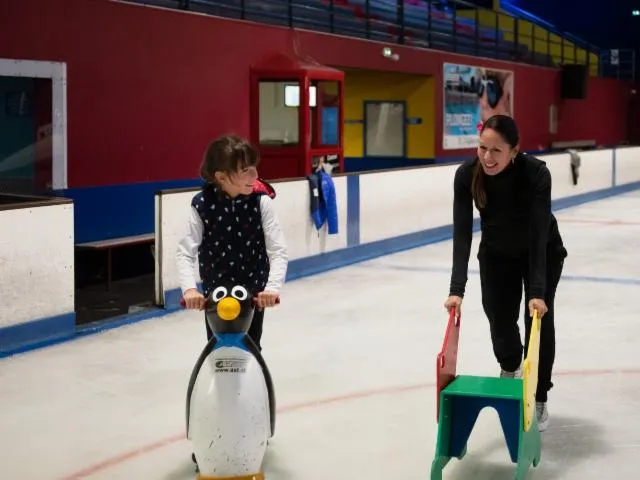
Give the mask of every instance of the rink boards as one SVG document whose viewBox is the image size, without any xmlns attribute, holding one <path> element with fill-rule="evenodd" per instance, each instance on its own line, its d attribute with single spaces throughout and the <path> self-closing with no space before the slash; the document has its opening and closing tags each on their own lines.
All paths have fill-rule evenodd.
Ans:
<svg viewBox="0 0 640 480">
<path fill-rule="evenodd" d="M 328 235 L 326 229 L 316 231 L 309 213 L 309 186 L 306 180 L 275 182 L 277 211 L 288 243 L 290 260 L 288 279 L 293 279 L 436 241 L 450 238 L 452 221 L 453 179 L 459 163 L 340 176 L 334 178 L 338 206 L 339 232 L 335 235 Z M 538 157 L 546 161 L 552 175 L 552 198 L 556 208 L 566 207 L 628 190 L 640 186 L 640 148 L 620 148 L 581 152 L 578 185 L 573 184 L 569 154 L 545 155 Z M 197 189 L 159 192 L 156 196 L 156 251 L 160 252 L 156 264 L 156 302 L 167 307 L 175 306 L 180 296 L 175 260 L 177 242 L 183 233 L 190 203 Z"/>
<path fill-rule="evenodd" d="M 339 234 L 328 235 L 325 228 L 317 232 L 311 221 L 309 202 L 309 187 L 306 179 L 273 182 L 277 195 L 275 202 L 288 244 L 290 261 L 287 279 L 291 280 L 387 254 L 450 238 L 452 218 L 453 178 L 459 163 L 386 171 L 334 176 L 338 210 Z M 65 204 L 0 211 L 0 343 L 0 356 L 76 336 L 74 316 L 74 263 L 73 204 Z M 580 152 L 581 160 L 578 184 L 573 184 L 569 154 L 542 155 L 552 174 L 554 208 L 563 208 L 631 190 L 640 187 L 640 146 Z M 184 230 L 188 210 L 196 189 L 158 191 L 155 200 L 156 302 L 160 308 L 153 315 L 176 309 L 180 295 L 175 260 L 176 245 Z M 130 323 L 143 317 L 138 314 L 119 320 L 116 324 Z"/>
</svg>

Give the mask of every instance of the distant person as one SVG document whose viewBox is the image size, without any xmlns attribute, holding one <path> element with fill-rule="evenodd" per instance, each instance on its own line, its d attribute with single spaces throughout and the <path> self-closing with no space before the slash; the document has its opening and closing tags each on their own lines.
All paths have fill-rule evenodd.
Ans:
<svg viewBox="0 0 640 480">
<path fill-rule="evenodd" d="M 180 285 L 187 308 L 203 310 L 206 296 L 213 291 L 219 282 L 225 283 L 234 282 L 246 286 L 257 298 L 258 302 L 248 334 L 260 351 L 265 307 L 275 306 L 285 279 L 288 263 L 287 247 L 282 229 L 273 204 L 274 190 L 268 183 L 259 179 L 257 169 L 259 155 L 255 147 L 241 138 L 233 135 L 227 135 L 214 140 L 206 150 L 200 173 L 206 184 L 193 198 L 184 236 L 179 243 L 177 251 L 177 263 Z M 203 286 L 203 294 L 197 288 L 194 267 L 197 258 Z M 205 319 L 208 340 L 212 338 L 212 332 Z"/>
<path fill-rule="evenodd" d="M 548 427 L 547 393 L 553 386 L 551 379 L 555 353 L 554 300 L 567 252 L 563 245 L 557 222 L 551 211 L 551 176 L 545 162 L 519 151 L 519 133 L 515 121 L 508 115 L 494 115 L 481 126 L 477 156 L 461 165 L 456 171 L 454 183 L 453 234 L 453 262 L 449 295 L 444 308 L 453 309 L 459 317 L 467 280 L 468 266 L 472 241 L 473 206 L 479 209 L 481 221 L 481 239 L 478 253 L 483 309 L 488 318 L 494 354 L 501 367 L 501 377 L 520 378 L 523 348 L 518 325 L 519 311 L 522 298 L 523 282 L 527 307 L 524 312 L 526 356 L 534 309 L 541 317 L 539 372 L 536 399 L 536 409 L 540 432 Z"/>
</svg>

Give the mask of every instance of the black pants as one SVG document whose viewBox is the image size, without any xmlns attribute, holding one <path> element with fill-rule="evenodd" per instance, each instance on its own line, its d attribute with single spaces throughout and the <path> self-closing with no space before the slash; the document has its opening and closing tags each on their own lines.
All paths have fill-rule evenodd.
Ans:
<svg viewBox="0 0 640 480">
<path fill-rule="evenodd" d="M 254 310 L 254 314 L 251 325 L 248 332 L 248 336 L 251 338 L 258 348 L 259 350 L 263 350 L 260 343 L 262 335 L 263 327 L 264 313 L 264 309 L 256 309 Z M 205 317 L 205 323 L 207 334 L 207 339 L 209 340 L 213 337 L 213 333 Z"/>
<path fill-rule="evenodd" d="M 479 256 L 483 308 L 489 320 L 491 337 L 495 356 L 503 370 L 513 372 L 519 367 L 527 351 L 532 322 L 527 305 L 529 298 L 529 270 L 528 259 L 517 260 L 493 254 L 481 249 Z M 564 262 L 564 256 L 559 254 L 548 254 L 547 265 L 546 293 L 545 300 L 548 310 L 541 320 L 540 345 L 536 402 L 547 402 L 547 392 L 554 386 L 551 380 L 555 353 L 554 304 L 556 289 L 560 279 Z M 518 324 L 519 311 L 522 298 L 522 290 L 523 282 L 526 302 L 524 307 L 525 343 L 523 347 Z"/>
</svg>

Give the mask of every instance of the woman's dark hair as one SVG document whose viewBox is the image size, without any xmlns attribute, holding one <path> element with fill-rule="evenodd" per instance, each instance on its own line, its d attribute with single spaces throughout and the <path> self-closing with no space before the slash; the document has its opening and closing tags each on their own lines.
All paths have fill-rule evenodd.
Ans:
<svg viewBox="0 0 640 480">
<path fill-rule="evenodd" d="M 487 129 L 491 129 L 498 133 L 511 148 L 515 148 L 519 143 L 520 139 L 519 132 L 517 125 L 513 118 L 507 115 L 494 115 L 484 122 L 480 130 L 480 134 Z M 478 207 L 483 208 L 486 204 L 486 193 L 484 187 L 484 174 L 479 158 L 473 170 L 471 190 L 473 197 Z"/>
<path fill-rule="evenodd" d="M 237 172 L 239 169 L 257 166 L 260 159 L 258 151 L 250 142 L 237 135 L 223 135 L 210 143 L 205 152 L 203 160 L 200 169 L 200 176 L 208 183 L 215 183 L 215 172 L 221 172 L 229 174 Z"/>
</svg>

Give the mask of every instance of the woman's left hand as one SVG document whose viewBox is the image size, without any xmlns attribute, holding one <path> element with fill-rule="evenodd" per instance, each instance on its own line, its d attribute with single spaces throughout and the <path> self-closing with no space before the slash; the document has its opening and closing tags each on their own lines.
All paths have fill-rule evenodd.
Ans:
<svg viewBox="0 0 640 480">
<path fill-rule="evenodd" d="M 528 303 L 529 313 L 532 318 L 534 314 L 534 310 L 537 310 L 540 317 L 541 318 L 547 313 L 548 309 L 544 300 L 539 298 L 532 298 Z"/>
</svg>

